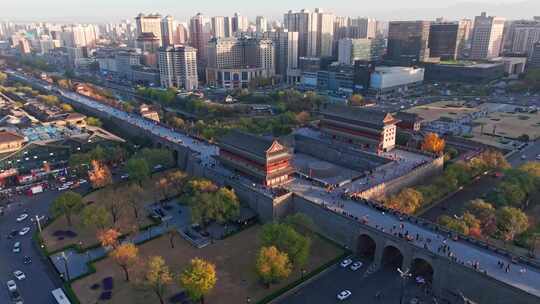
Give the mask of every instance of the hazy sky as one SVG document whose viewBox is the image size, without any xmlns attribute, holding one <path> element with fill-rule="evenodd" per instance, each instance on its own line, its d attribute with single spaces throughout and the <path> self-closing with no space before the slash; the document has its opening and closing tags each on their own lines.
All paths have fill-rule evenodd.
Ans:
<svg viewBox="0 0 540 304">
<path fill-rule="evenodd" d="M 531 18 L 534 13 L 540 16 L 540 0 L 459 0 L 455 1 L 451 0 L 333 0 L 229 0 L 0 0 L 0 19 L 4 19 L 16 21 L 76 21 L 81 22 L 114 21 L 121 19 L 131 19 L 139 12 L 158 12 L 162 14 L 170 14 L 179 20 L 186 20 L 191 16 L 198 12 L 208 15 L 230 15 L 235 11 L 248 16 L 264 15 L 272 19 L 277 19 L 281 20 L 283 13 L 290 9 L 297 10 L 304 8 L 312 9 L 316 7 L 320 7 L 327 11 L 333 12 L 338 15 L 359 16 L 368 16 L 386 20 L 433 18 L 442 16 L 450 18 L 472 17 L 485 9 L 490 15 L 499 15 L 510 19 Z"/>
</svg>

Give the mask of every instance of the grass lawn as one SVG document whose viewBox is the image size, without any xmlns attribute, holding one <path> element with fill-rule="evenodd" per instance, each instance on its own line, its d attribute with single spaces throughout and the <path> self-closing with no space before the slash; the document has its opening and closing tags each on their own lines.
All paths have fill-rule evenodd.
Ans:
<svg viewBox="0 0 540 304">
<path fill-rule="evenodd" d="M 110 303 L 119 304 L 144 304 L 159 303 L 158 298 L 150 291 L 143 287 L 141 281 L 144 275 L 144 262 L 148 256 L 161 255 L 174 273 L 180 273 L 193 257 L 199 257 L 212 262 L 216 265 L 218 279 L 215 288 L 205 299 L 207 303 L 223 304 L 244 303 L 249 295 L 254 303 L 282 287 L 287 285 L 300 278 L 300 273 L 298 269 L 286 280 L 267 289 L 259 282 L 254 269 L 257 252 L 260 246 L 258 235 L 261 230 L 261 226 L 257 225 L 224 240 L 216 242 L 202 249 L 195 248 L 178 236 L 175 240 L 175 248 L 171 249 L 168 238 L 165 236 L 151 241 L 140 246 L 140 254 L 143 262 L 132 269 L 132 282 L 125 282 L 121 268 L 109 258 L 100 261 L 95 264 L 97 272 L 74 282 L 72 286 L 81 303 L 86 304 L 97 303 L 101 290 L 94 290 L 90 288 L 93 284 L 101 282 L 106 277 L 114 277 L 114 287 Z M 333 244 L 315 235 L 312 240 L 311 255 L 305 268 L 308 273 L 341 255 L 344 251 Z M 175 284 L 169 287 L 166 298 L 167 300 L 173 295 L 182 290 Z"/>
<path fill-rule="evenodd" d="M 93 227 L 83 227 L 80 216 L 74 215 L 72 218 L 72 227 L 68 226 L 65 216 L 60 216 L 43 230 L 42 236 L 46 244 L 49 251 L 53 251 L 58 250 L 72 244 L 79 244 L 81 241 L 84 248 L 96 244 L 98 241 L 96 237 L 97 228 Z M 166 173 L 160 173 L 153 176 L 143 184 L 143 192 L 138 202 L 139 207 L 138 212 L 139 217 L 137 221 L 135 217 L 132 207 L 127 204 L 120 209 L 119 215 L 119 219 L 115 225 L 122 233 L 133 231 L 134 227 L 141 227 L 152 223 L 143 208 L 149 203 L 156 201 L 159 196 L 155 186 L 155 182 L 160 175 Z M 94 204 L 106 204 L 102 198 L 105 190 L 101 189 L 93 192 L 83 198 L 83 202 L 94 202 Z M 64 231 L 70 230 L 76 233 L 76 237 L 60 237 L 53 235 L 57 231 Z M 119 189 L 117 193 L 122 195 L 128 188 L 128 182 L 123 182 L 116 185 Z"/>
</svg>

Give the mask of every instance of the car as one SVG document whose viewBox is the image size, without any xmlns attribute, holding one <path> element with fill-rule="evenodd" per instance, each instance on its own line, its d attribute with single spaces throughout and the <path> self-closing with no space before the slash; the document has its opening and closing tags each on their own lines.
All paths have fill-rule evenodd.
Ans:
<svg viewBox="0 0 540 304">
<path fill-rule="evenodd" d="M 358 261 L 354 263 L 353 263 L 350 268 L 351 270 L 355 271 L 359 269 L 363 266 L 363 263 L 359 261 Z"/>
<path fill-rule="evenodd" d="M 57 191 L 63 191 L 69 189 L 69 186 L 63 185 L 59 187 L 58 186 Z"/>
<path fill-rule="evenodd" d="M 28 214 L 26 213 L 22 213 L 24 214 L 19 215 L 16 220 L 18 221 L 16 222 L 21 222 L 28 218 Z"/>
<path fill-rule="evenodd" d="M 79 182 L 79 184 L 83 184 L 87 183 L 87 180 L 85 179 L 80 179 Z"/>
<path fill-rule="evenodd" d="M 337 295 L 338 300 L 342 301 L 347 299 L 348 298 L 352 295 L 351 291 L 347 290 L 342 290 L 344 291 L 339 292 Z"/>
<path fill-rule="evenodd" d="M 18 235 L 18 230 L 13 230 L 8 234 L 7 238 L 9 239 L 13 239 L 16 236 Z"/>
<path fill-rule="evenodd" d="M 24 304 L 23 300 L 18 290 L 13 290 L 15 291 L 10 291 L 10 297 L 12 301 L 13 304 Z"/>
<path fill-rule="evenodd" d="M 27 265 L 32 263 L 32 261 L 31 257 L 27 256 L 26 255 L 23 259 L 23 264 Z"/>
<path fill-rule="evenodd" d="M 17 289 L 17 288 L 16 284 L 14 280 L 8 280 L 6 284 L 9 291 L 16 291 Z"/>
<path fill-rule="evenodd" d="M 341 267 L 345 268 L 352 264 L 353 263 L 352 259 L 346 259 L 342 261 L 340 265 L 341 265 Z"/>
<path fill-rule="evenodd" d="M 19 235 L 22 236 L 26 235 L 31 229 L 30 227 L 26 227 L 22 228 L 19 232 Z"/>
<path fill-rule="evenodd" d="M 26 278 L 25 274 L 21 271 L 19 270 L 17 270 L 13 272 L 13 275 L 19 280 L 24 280 Z"/>
<path fill-rule="evenodd" d="M 540 160 L 540 155 L 539 153 L 536 157 L 537 160 Z"/>
<path fill-rule="evenodd" d="M 19 253 L 21 251 L 20 242 L 15 242 L 17 243 L 14 243 L 13 247 L 12 252 L 17 253 Z"/>
<path fill-rule="evenodd" d="M 123 176 L 122 174 L 120 178 L 124 180 L 129 178 L 129 174 L 123 174 Z"/>
<path fill-rule="evenodd" d="M 526 155 L 521 155 L 521 159 L 524 160 L 528 159 L 527 158 Z"/>
</svg>

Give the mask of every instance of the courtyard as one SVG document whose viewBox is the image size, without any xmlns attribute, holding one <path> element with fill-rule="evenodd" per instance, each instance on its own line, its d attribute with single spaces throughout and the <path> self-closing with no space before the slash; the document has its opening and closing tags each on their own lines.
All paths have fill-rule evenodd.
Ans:
<svg viewBox="0 0 540 304">
<path fill-rule="evenodd" d="M 205 299 L 207 303 L 244 303 L 248 297 L 255 303 L 263 298 L 301 278 L 302 274 L 300 269 L 295 269 L 289 278 L 268 288 L 259 282 L 255 270 L 255 263 L 260 244 L 258 236 L 262 226 L 256 225 L 239 233 L 200 249 L 195 248 L 179 236 L 174 239 L 174 248 L 171 248 L 168 236 L 163 236 L 143 244 L 139 246 L 140 263 L 131 270 L 131 282 L 126 282 L 121 268 L 111 259 L 107 258 L 95 263 L 96 272 L 72 283 L 72 287 L 82 304 L 102 303 L 98 301 L 104 287 L 96 288 L 96 284 L 100 284 L 104 280 L 113 280 L 112 297 L 108 303 L 123 304 L 140 304 L 159 303 L 158 298 L 143 284 L 144 270 L 144 262 L 148 257 L 158 255 L 163 257 L 172 272 L 178 274 L 186 267 L 191 259 L 198 257 L 216 264 L 217 282 L 215 287 Z M 304 268 L 307 274 L 335 259 L 343 254 L 344 250 L 324 239 L 314 234 L 312 238 L 311 253 L 310 257 Z M 182 290 L 178 285 L 174 284 L 168 288 L 165 298 L 167 303 L 181 303 L 177 299 Z"/>
</svg>

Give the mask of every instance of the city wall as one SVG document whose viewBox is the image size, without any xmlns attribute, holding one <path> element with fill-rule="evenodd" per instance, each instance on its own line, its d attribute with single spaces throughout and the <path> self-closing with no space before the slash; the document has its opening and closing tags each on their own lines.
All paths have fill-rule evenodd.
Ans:
<svg viewBox="0 0 540 304">
<path fill-rule="evenodd" d="M 359 197 L 370 200 L 376 200 L 381 198 L 386 195 L 394 194 L 407 187 L 410 187 L 424 182 L 432 177 L 439 175 L 443 171 L 444 163 L 444 157 L 442 156 L 420 166 L 408 173 L 397 178 L 375 185 L 375 186 L 358 193 Z"/>
<path fill-rule="evenodd" d="M 318 232 L 340 244 L 357 252 L 360 245 L 359 236 L 366 235 L 375 241 L 376 247 L 374 257 L 374 261 L 379 267 L 384 264 L 383 255 L 385 247 L 392 246 L 397 248 L 403 256 L 402 269 L 411 269 L 415 260 L 423 260 L 433 267 L 433 292 L 440 297 L 447 300 L 451 303 L 458 303 L 458 294 L 462 294 L 478 303 L 501 304 L 535 304 L 540 303 L 538 298 L 522 290 L 492 278 L 480 272 L 466 266 L 453 262 L 446 258 L 437 255 L 427 250 L 419 248 L 400 238 L 382 232 L 372 227 L 365 225 L 350 217 L 333 212 L 294 193 L 292 201 L 293 205 L 292 211 L 304 214 L 311 218 L 316 224 Z"/>
</svg>

